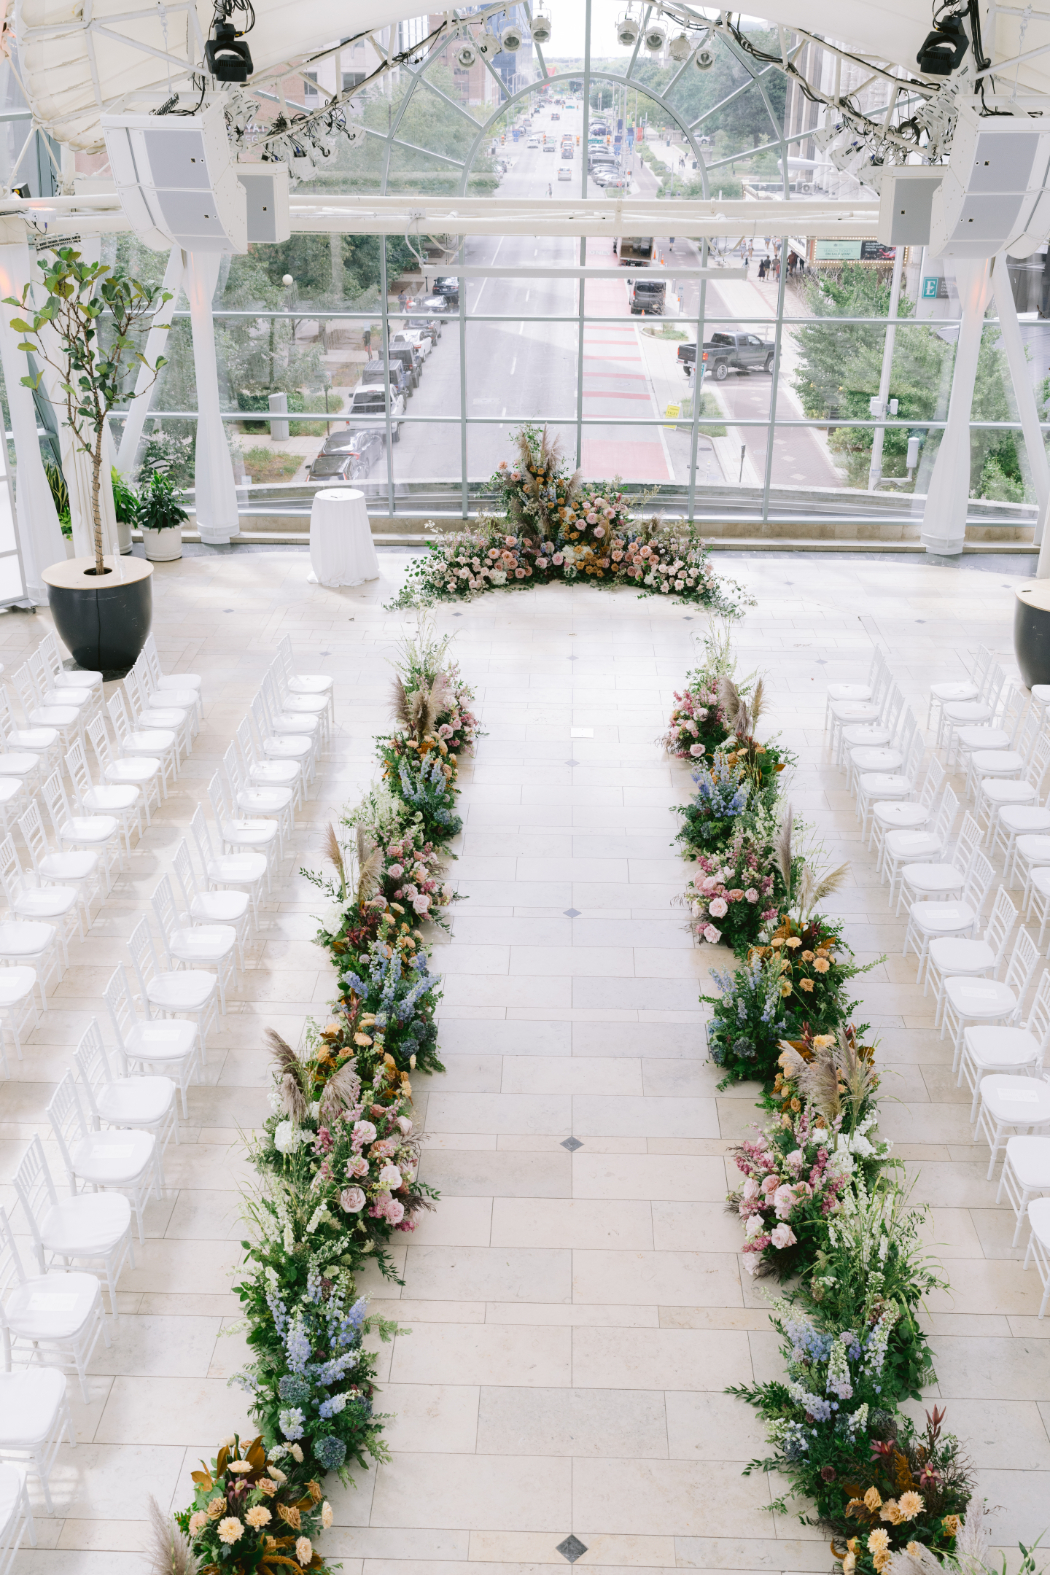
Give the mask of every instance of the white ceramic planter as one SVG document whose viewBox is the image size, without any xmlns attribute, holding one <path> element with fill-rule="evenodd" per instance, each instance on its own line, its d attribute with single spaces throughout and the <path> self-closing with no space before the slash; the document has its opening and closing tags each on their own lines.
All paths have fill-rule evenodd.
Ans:
<svg viewBox="0 0 1050 1575">
<path fill-rule="evenodd" d="M 161 529 L 142 529 L 146 557 L 149 561 L 158 562 L 172 561 L 182 557 L 182 548 L 181 525 Z"/>
</svg>

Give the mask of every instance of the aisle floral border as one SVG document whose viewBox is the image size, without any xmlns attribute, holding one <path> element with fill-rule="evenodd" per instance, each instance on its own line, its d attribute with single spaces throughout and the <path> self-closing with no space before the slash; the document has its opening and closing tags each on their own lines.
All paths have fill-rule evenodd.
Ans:
<svg viewBox="0 0 1050 1575">
<path fill-rule="evenodd" d="M 919 1243 L 926 1210 L 911 1206 L 889 1144 L 878 1133 L 876 1045 L 865 1043 L 867 1025 L 855 1023 L 848 985 L 861 971 L 837 924 L 817 911 L 845 874 L 845 868 L 823 875 L 797 846 L 799 825 L 782 798 L 779 768 L 792 763 L 775 739 L 759 745 L 754 727 L 762 711 L 762 680 L 736 678 L 728 623 L 708 631 L 699 664 L 678 694 L 662 742 L 671 757 L 690 763 L 696 791 L 676 840 L 694 866 L 683 900 L 699 945 L 725 942 L 738 956 L 736 970 L 711 970 L 719 995 L 700 997 L 714 1008 L 707 1029 L 709 1055 L 723 1073 L 722 1084 L 757 1078 L 765 1118 L 731 1152 L 742 1181 L 726 1198 L 743 1225 L 742 1264 L 748 1275 L 792 1281 L 789 1290 L 771 1302 L 771 1323 L 780 1336 L 785 1377 L 728 1390 L 755 1408 L 765 1424 L 770 1453 L 744 1470 L 781 1473 L 788 1488 L 770 1507 L 825 1530 L 843 1575 L 978 1575 L 988 1568 L 990 1542 L 970 1460 L 935 1405 L 921 1430 L 899 1407 L 933 1382 L 932 1354 L 917 1317 L 923 1296 L 948 1284 Z M 1034 1575 L 1032 1552 L 1022 1546 L 1022 1571 Z"/>
</svg>

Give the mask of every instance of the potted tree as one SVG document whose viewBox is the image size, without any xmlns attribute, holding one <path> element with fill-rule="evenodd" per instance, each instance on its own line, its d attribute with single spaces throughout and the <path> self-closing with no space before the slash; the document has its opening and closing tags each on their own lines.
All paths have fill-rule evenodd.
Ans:
<svg viewBox="0 0 1050 1575">
<path fill-rule="evenodd" d="M 170 477 L 158 469 L 153 472 L 149 486 L 142 489 L 137 502 L 137 522 L 142 531 L 147 559 L 153 562 L 173 561 L 182 557 L 181 525 L 190 517 L 178 500 L 175 487 Z"/>
<path fill-rule="evenodd" d="M 80 666 L 108 673 L 126 672 L 141 651 L 151 624 L 151 565 L 139 559 L 104 554 L 100 498 L 106 420 L 114 408 L 130 395 L 132 376 L 145 366 L 155 379 L 166 360 L 161 356 L 150 366 L 139 348 L 140 328 L 172 295 L 130 277 L 124 270 L 84 261 L 80 252 L 65 246 L 50 259 L 41 259 L 43 304 L 38 311 L 33 302 L 34 285 L 26 284 L 21 299 L 7 297 L 6 304 L 22 308 L 28 316 L 12 319 L 12 326 L 24 336 L 20 347 L 57 372 L 60 395 L 53 400 L 91 464 L 94 556 L 69 559 L 43 570 L 50 606 L 60 635 Z M 21 378 L 22 383 L 36 391 L 43 377 L 41 370 Z"/>
</svg>

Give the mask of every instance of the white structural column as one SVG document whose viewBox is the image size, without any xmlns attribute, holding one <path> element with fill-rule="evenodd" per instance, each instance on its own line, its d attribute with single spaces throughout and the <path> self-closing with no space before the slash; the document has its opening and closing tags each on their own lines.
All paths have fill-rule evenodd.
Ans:
<svg viewBox="0 0 1050 1575">
<path fill-rule="evenodd" d="M 185 267 L 185 255 L 177 245 L 171 250 L 161 289 L 171 294 L 171 299 L 159 307 L 154 315 L 143 352 L 148 365 L 153 367 L 159 357 L 165 356 L 170 326 L 183 282 Z M 145 367 L 140 367 L 135 390 L 124 425 L 116 458 L 117 469 L 124 476 L 130 479 L 156 383 L 154 375 Z"/>
<path fill-rule="evenodd" d="M 67 556 L 50 487 L 44 470 L 37 433 L 37 415 L 32 392 L 19 381 L 29 371 L 25 353 L 17 348 L 22 338 L 10 327 L 10 317 L 19 315 L 14 308 L 0 306 L 0 352 L 14 438 L 16 462 L 16 520 L 27 594 L 35 604 L 47 605 L 47 589 L 41 577 L 43 569 Z M 0 299 L 19 295 L 31 276 L 31 258 L 26 239 L 0 243 Z"/>
<path fill-rule="evenodd" d="M 222 257 L 218 252 L 185 252 L 185 288 L 190 307 L 198 404 L 198 415 L 195 460 L 196 521 L 203 543 L 225 544 L 239 532 L 239 516 L 233 468 L 221 414 L 215 348 L 212 303 Z"/>
<path fill-rule="evenodd" d="M 1035 544 L 1039 545 L 1045 538 L 1045 523 L 1050 497 L 1050 473 L 1029 366 L 1026 358 L 1005 254 L 992 259 L 991 276 L 995 302 L 1000 325 L 1000 335 L 1007 357 L 1030 470 L 1038 506 Z"/>
<path fill-rule="evenodd" d="M 954 367 L 947 421 L 931 474 L 923 520 L 921 539 L 927 551 L 950 556 L 963 551 L 970 482 L 970 416 L 984 317 L 991 293 L 988 260 L 955 260 L 954 269 L 963 314 Z"/>
</svg>

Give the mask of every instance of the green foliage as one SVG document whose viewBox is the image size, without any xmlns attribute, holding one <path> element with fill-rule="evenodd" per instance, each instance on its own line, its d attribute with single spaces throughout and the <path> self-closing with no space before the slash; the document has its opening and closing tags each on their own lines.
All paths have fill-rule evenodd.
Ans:
<svg viewBox="0 0 1050 1575">
<path fill-rule="evenodd" d="M 139 505 L 138 495 L 134 487 L 128 483 L 114 465 L 111 469 L 111 481 L 116 517 L 119 522 L 135 525 Z"/>
<path fill-rule="evenodd" d="M 67 485 L 60 465 L 53 460 L 45 458 L 43 462 L 45 472 L 55 505 L 62 535 L 67 541 L 72 539 L 71 511 Z"/>
<path fill-rule="evenodd" d="M 164 471 L 158 468 L 153 471 L 148 485 L 143 488 L 137 499 L 136 520 L 142 530 L 159 530 L 179 526 L 189 518 L 187 511 L 179 503 L 174 483 Z"/>
</svg>

